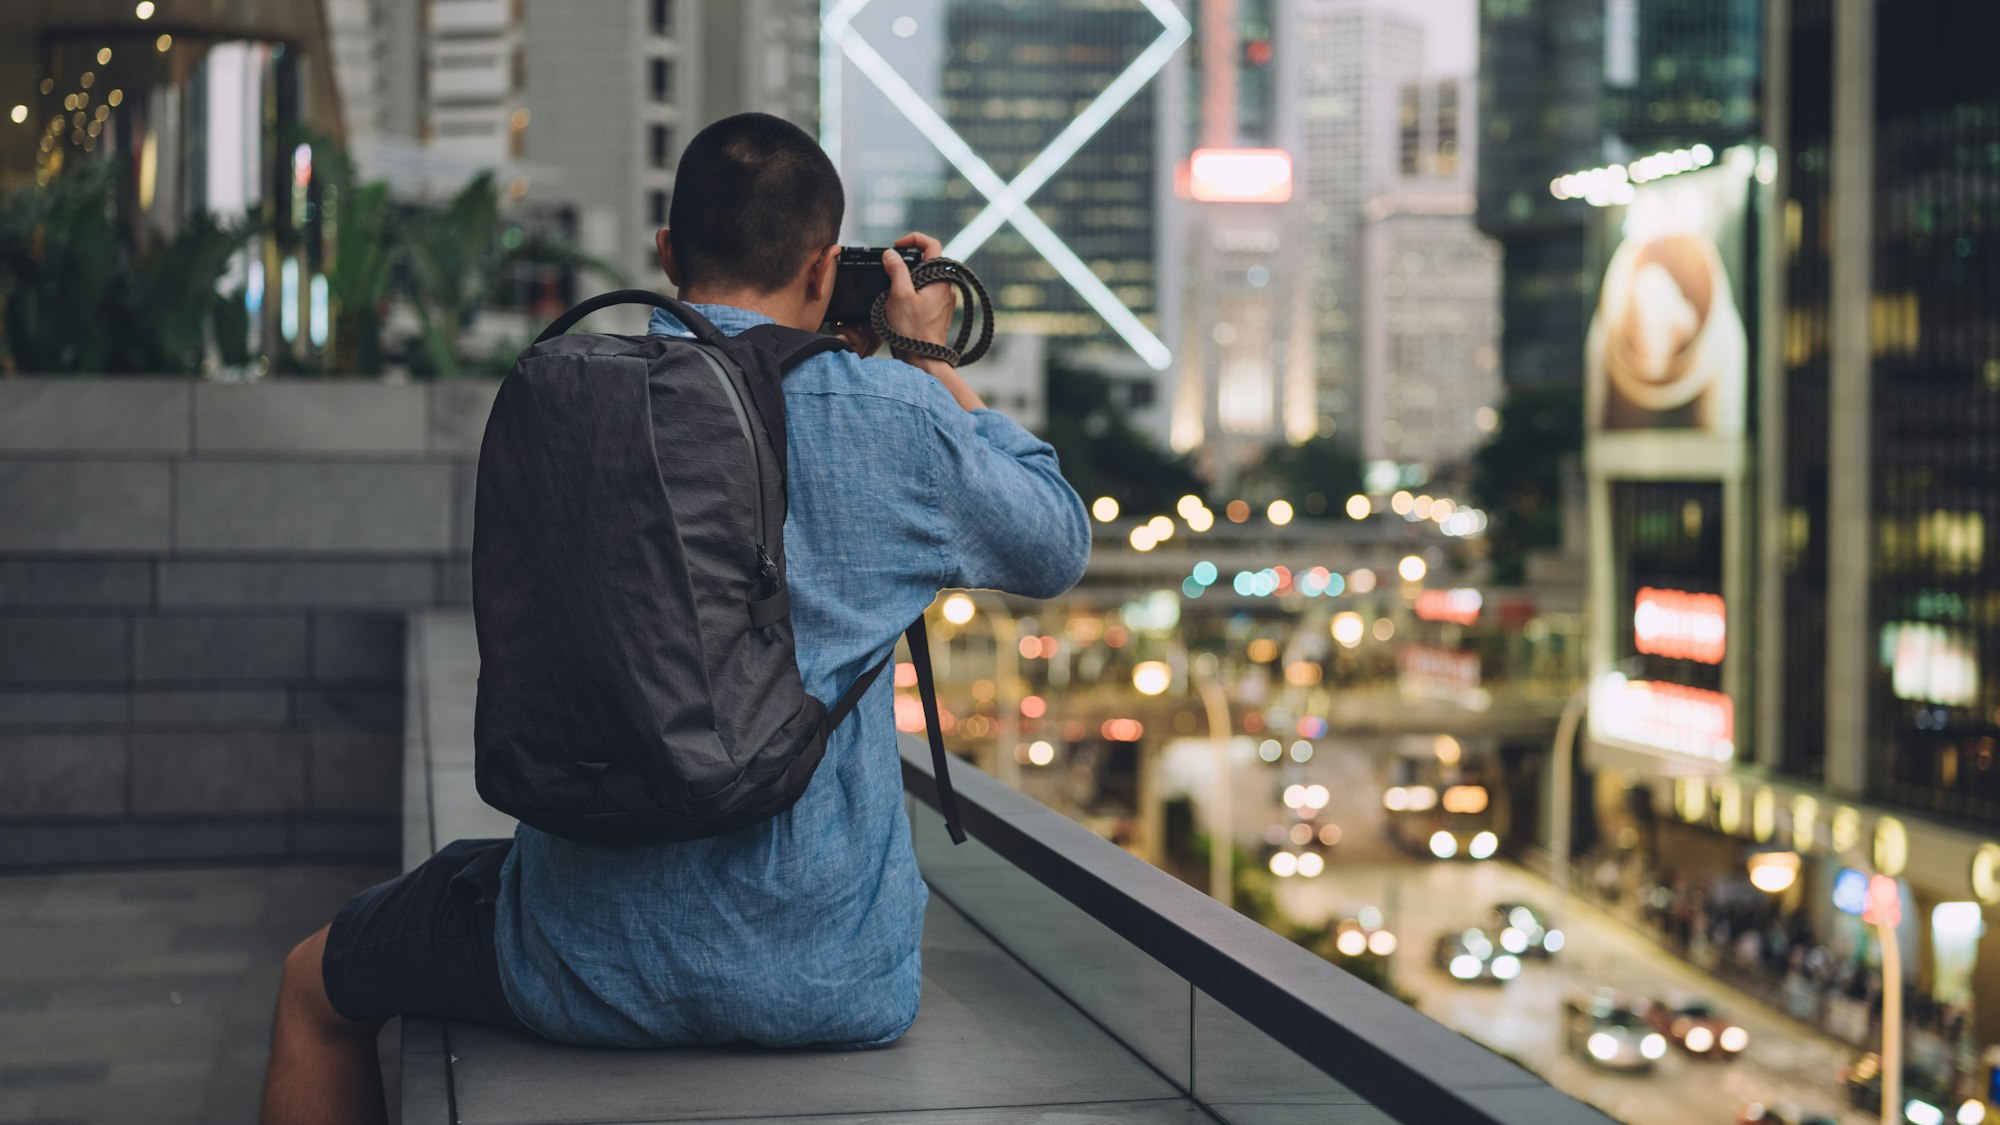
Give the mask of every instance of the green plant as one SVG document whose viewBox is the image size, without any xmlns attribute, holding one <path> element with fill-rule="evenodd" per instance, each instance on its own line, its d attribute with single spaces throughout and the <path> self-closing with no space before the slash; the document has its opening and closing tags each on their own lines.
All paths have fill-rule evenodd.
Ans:
<svg viewBox="0 0 2000 1125">
<path fill-rule="evenodd" d="M 398 226 L 409 267 L 409 297 L 423 325 L 419 345 L 420 373 L 444 377 L 483 373 L 482 365 L 461 355 L 461 332 L 488 299 L 512 262 L 527 262 L 593 270 L 624 284 L 620 272 L 561 241 L 544 237 L 526 238 L 510 249 L 501 236 L 504 224 L 493 175 L 485 171 L 466 184 L 444 208 L 413 211 Z"/>
<path fill-rule="evenodd" d="M 211 337 L 227 357 L 243 340 L 240 294 L 234 299 L 216 293 L 231 258 L 247 241 L 248 225 L 197 217 L 166 241 L 137 251 L 118 226 L 115 169 L 109 162 L 91 162 L 54 177 L 45 185 L 20 189 L 0 203 L 0 358 L 8 370 L 59 373 L 192 374 L 202 369 Z"/>
<path fill-rule="evenodd" d="M 332 186 L 329 193 L 336 199 L 333 265 L 327 275 L 332 317 L 332 371 L 362 375 L 379 375 L 382 367 L 382 309 L 389 297 L 397 250 L 393 218 L 387 185 L 379 182 L 362 185 Z"/>
</svg>

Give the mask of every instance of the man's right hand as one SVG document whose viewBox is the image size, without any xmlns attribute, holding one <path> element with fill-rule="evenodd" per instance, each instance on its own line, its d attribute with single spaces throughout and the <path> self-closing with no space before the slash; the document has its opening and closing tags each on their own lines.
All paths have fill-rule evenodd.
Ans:
<svg viewBox="0 0 2000 1125">
<path fill-rule="evenodd" d="M 947 343 L 957 299 L 956 287 L 948 284 L 929 285 L 920 290 L 913 287 L 909 270 L 898 253 L 887 251 L 883 259 L 890 283 L 885 312 L 888 325 L 894 332 L 911 339 L 943 345 Z M 921 247 L 923 261 L 939 257 L 943 249 L 937 239 L 914 231 L 897 240 L 895 247 Z"/>
</svg>

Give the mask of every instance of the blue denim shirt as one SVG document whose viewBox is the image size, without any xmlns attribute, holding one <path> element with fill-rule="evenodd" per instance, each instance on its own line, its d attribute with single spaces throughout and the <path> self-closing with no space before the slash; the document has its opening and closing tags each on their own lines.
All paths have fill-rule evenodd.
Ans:
<svg viewBox="0 0 2000 1125">
<path fill-rule="evenodd" d="M 755 826 L 716 838 L 628 848 L 582 845 L 521 826 L 501 877 L 496 935 L 500 976 L 511 1007 L 525 1024 L 551 1040 L 631 1048 L 748 1041 L 767 1046 L 881 1044 L 903 1035 L 917 1015 L 921 977 L 919 945 L 927 892 L 916 866 L 904 810 L 890 676 L 883 676 L 829 739 L 824 759 L 803 796 L 791 809 Z M 798 660 L 806 689 L 829 703 L 886 653 L 942 588 L 990 587 L 1035 597 L 1054 597 L 1081 577 L 1091 537 L 1084 506 L 1060 474 L 1053 449 L 996 411 L 964 411 L 937 380 L 906 364 L 836 352 L 809 359 L 786 378 L 789 506 L 784 528 Z M 696 306 L 723 332 L 734 334 L 769 318 L 727 306 Z M 677 320 L 656 310 L 652 333 L 689 335 Z"/>
</svg>

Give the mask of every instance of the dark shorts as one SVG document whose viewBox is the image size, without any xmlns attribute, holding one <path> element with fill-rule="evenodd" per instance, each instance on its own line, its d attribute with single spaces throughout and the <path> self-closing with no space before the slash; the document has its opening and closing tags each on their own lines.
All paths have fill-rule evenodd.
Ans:
<svg viewBox="0 0 2000 1125">
<path fill-rule="evenodd" d="M 322 965 L 324 988 L 335 1010 L 351 1020 L 375 1022 L 400 1015 L 471 1021 L 527 1032 L 508 1005 L 500 981 L 496 962 L 495 917 L 500 871 L 513 843 L 510 839 L 456 841 L 413 870 L 361 892 L 339 910 L 329 929 Z"/>
</svg>

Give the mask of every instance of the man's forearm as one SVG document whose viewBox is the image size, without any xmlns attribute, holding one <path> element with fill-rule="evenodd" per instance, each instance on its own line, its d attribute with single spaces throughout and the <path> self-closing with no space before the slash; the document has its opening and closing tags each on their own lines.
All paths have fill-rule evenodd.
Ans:
<svg viewBox="0 0 2000 1125">
<path fill-rule="evenodd" d="M 985 404 L 953 366 L 940 360 L 922 357 L 897 357 L 935 377 L 965 410 L 970 411 L 984 408 Z"/>
</svg>

